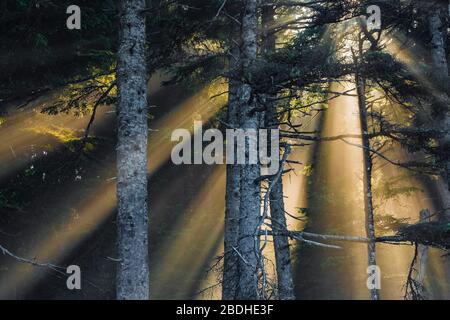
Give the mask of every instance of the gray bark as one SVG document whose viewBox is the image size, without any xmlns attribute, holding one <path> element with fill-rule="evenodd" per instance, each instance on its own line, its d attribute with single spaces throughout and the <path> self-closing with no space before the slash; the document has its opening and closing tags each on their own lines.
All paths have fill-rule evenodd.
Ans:
<svg viewBox="0 0 450 320">
<path fill-rule="evenodd" d="M 147 136 L 148 132 L 147 123 L 147 77 L 145 47 L 146 36 L 145 25 L 145 16 L 139 12 L 145 8 L 145 0 L 121 0 L 120 5 L 120 41 L 118 55 L 117 80 L 119 92 L 118 105 L 117 179 L 118 214 L 117 219 L 118 241 L 118 256 L 120 260 L 117 269 L 117 278 L 116 291 L 117 299 L 145 300 L 149 298 L 148 234 L 147 183 Z"/>
<path fill-rule="evenodd" d="M 443 84 L 449 81 L 447 57 L 445 47 L 443 25 L 441 18 L 442 8 L 438 5 L 434 4 L 431 8 L 431 12 L 429 18 L 429 27 L 431 38 L 431 55 L 434 67 L 439 78 L 442 78 Z M 438 182 L 438 187 L 437 187 L 442 204 L 444 211 L 441 218 L 448 221 L 450 220 L 450 160 L 444 164 L 442 177 L 443 181 Z M 447 107 L 445 116 L 435 120 L 438 127 L 447 132 L 447 134 L 440 142 L 441 148 L 443 152 L 447 152 L 450 147 L 450 112 Z M 447 105 L 450 100 L 448 94 L 442 93 L 437 98 L 442 100 Z"/>
<path fill-rule="evenodd" d="M 278 287 L 278 299 L 283 300 L 294 300 L 295 298 L 289 242 L 288 236 L 284 235 L 274 235 L 274 245 L 276 268 Z M 283 186 L 282 179 L 270 178 L 269 184 L 275 183 L 270 194 L 270 215 L 272 220 L 272 224 L 283 230 L 287 230 L 283 192 Z M 275 11 L 273 7 L 267 6 L 263 8 L 262 17 L 262 22 L 264 30 L 263 52 L 269 54 L 275 51 L 276 40 L 275 36 L 270 34 L 270 27 L 273 26 Z M 276 104 L 266 99 L 265 124 L 266 129 L 278 129 L 279 123 L 277 116 Z"/>
<path fill-rule="evenodd" d="M 365 92 L 365 80 L 357 74 L 356 78 L 358 101 L 362 135 L 363 157 L 363 182 L 364 202 L 366 218 L 366 230 L 367 238 L 373 241 L 368 243 L 368 266 L 376 266 L 376 252 L 375 235 L 374 212 L 373 203 L 372 180 L 372 174 L 373 164 L 370 149 L 370 140 L 368 136 L 368 129 L 367 116 Z M 380 300 L 379 290 L 375 289 L 369 290 L 371 300 Z"/>
<path fill-rule="evenodd" d="M 257 231 L 259 224 L 261 206 L 260 183 L 257 182 L 260 176 L 260 164 L 247 164 L 241 166 L 241 187 L 239 230 L 240 234 L 238 251 L 240 255 L 239 264 L 239 284 L 237 298 L 243 300 L 254 300 L 259 298 L 258 289 L 258 272 L 260 268 L 259 257 L 259 235 Z M 241 58 L 245 82 L 240 85 L 238 90 L 239 104 L 241 112 L 241 128 L 248 129 L 258 130 L 260 123 L 260 115 L 254 110 L 256 106 L 254 95 L 251 85 L 248 81 L 251 81 L 250 70 L 256 58 L 257 52 L 257 0 L 246 0 L 244 4 L 242 22 L 242 45 Z M 247 137 L 246 139 L 246 160 L 249 160 L 248 148 L 251 144 Z"/>
<path fill-rule="evenodd" d="M 445 70 L 446 75 L 448 72 L 448 67 L 445 48 L 443 29 L 444 27 L 440 17 L 441 13 L 441 9 L 437 6 L 432 9 L 429 19 L 429 24 L 431 39 L 431 54 L 434 66 L 440 70 Z"/>
<path fill-rule="evenodd" d="M 225 212 L 224 252 L 224 263 L 222 287 L 222 300 L 232 300 L 236 299 L 239 275 L 238 268 L 239 258 L 235 250 L 238 246 L 239 238 L 239 222 L 240 200 L 240 166 L 236 164 L 227 164 Z M 238 91 L 239 83 L 232 77 L 229 81 L 228 108 L 228 117 L 227 122 L 231 127 L 236 128 L 239 126 L 239 116 Z M 231 56 L 229 59 L 229 66 L 233 74 L 239 69 L 240 55 L 240 49 L 234 41 L 231 45 Z M 236 23 L 232 37 L 239 36 L 240 28 Z"/>
<path fill-rule="evenodd" d="M 288 237 L 284 235 L 274 235 L 274 244 L 276 265 L 276 269 L 278 284 L 278 298 L 281 300 L 294 300 L 295 298 L 290 251 Z M 270 195 L 270 211 L 272 222 L 272 224 L 278 226 L 283 229 L 287 229 L 283 196 L 283 190 L 282 179 L 280 179 L 275 184 Z"/>
<path fill-rule="evenodd" d="M 427 271 L 428 259 L 428 250 L 429 252 L 428 246 L 423 245 L 419 243 L 417 250 L 417 275 L 416 280 L 419 285 L 419 293 L 421 297 L 425 298 L 426 294 L 425 287 L 425 280 Z M 420 213 L 420 222 L 430 222 L 430 214 L 429 210 L 422 210 Z"/>
</svg>

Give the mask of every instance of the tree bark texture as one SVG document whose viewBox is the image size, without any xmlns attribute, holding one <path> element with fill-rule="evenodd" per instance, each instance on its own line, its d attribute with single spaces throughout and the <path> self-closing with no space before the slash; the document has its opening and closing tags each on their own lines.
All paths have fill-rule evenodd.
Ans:
<svg viewBox="0 0 450 320">
<path fill-rule="evenodd" d="M 260 171 L 260 164 L 247 164 L 241 166 L 240 206 L 239 229 L 240 234 L 239 241 L 239 284 L 237 298 L 243 300 L 252 300 L 259 299 L 258 284 L 258 273 L 260 269 L 259 252 L 259 237 L 258 230 L 261 208 L 260 181 L 259 183 Z M 242 44 L 241 57 L 244 81 L 240 85 L 238 91 L 239 104 L 241 116 L 241 128 L 253 130 L 258 130 L 260 126 L 260 116 L 258 112 L 255 112 L 256 103 L 251 83 L 251 69 L 257 54 L 257 31 L 258 27 L 257 10 L 257 0 L 246 0 L 244 3 L 241 34 L 242 38 Z M 247 136 L 245 143 L 246 145 L 246 160 L 249 160 L 249 147 L 251 144 Z"/>
<path fill-rule="evenodd" d="M 147 111 L 147 78 L 145 44 L 146 40 L 145 15 L 141 12 L 145 7 L 145 0 L 120 0 L 120 39 L 118 55 L 117 80 L 119 92 L 118 105 L 117 177 L 118 212 L 117 217 L 118 245 L 118 256 L 120 260 L 117 269 L 117 278 L 116 291 L 117 299 L 145 300 L 149 298 L 148 234 L 147 181 L 147 141 L 148 137 Z"/>
<path fill-rule="evenodd" d="M 357 74 L 356 78 L 358 101 L 362 136 L 363 158 L 363 181 L 364 203 L 366 219 L 366 233 L 368 238 L 375 241 L 375 234 L 374 211 L 373 202 L 372 179 L 372 173 L 373 165 L 370 147 L 370 140 L 368 136 L 367 109 L 366 110 L 365 87 L 365 80 Z M 376 266 L 376 245 L 374 241 L 368 243 L 368 266 Z M 370 289 L 369 291 L 371 300 L 380 300 L 379 290 L 375 289 Z"/>
<path fill-rule="evenodd" d="M 294 300 L 295 298 L 289 242 L 289 238 L 285 235 L 277 235 L 273 236 L 276 267 L 278 290 L 278 299 L 283 300 Z M 270 214 L 273 225 L 283 230 L 287 230 L 287 225 L 285 213 L 283 186 L 282 178 L 274 181 L 275 178 L 270 178 L 269 184 L 275 183 L 270 195 Z M 276 37 L 270 32 L 275 22 L 274 18 L 275 14 L 275 8 L 267 6 L 263 8 L 262 16 L 263 32 L 263 53 L 270 54 L 275 51 L 276 43 Z M 279 129 L 279 123 L 277 115 L 276 104 L 268 99 L 264 99 L 266 104 L 265 117 L 265 129 Z"/>
<path fill-rule="evenodd" d="M 222 300 L 232 300 L 236 299 L 239 276 L 239 257 L 236 251 L 239 243 L 239 223 L 240 201 L 240 165 L 236 164 L 227 164 L 225 211 L 224 253 L 224 263 L 222 287 Z M 236 79 L 232 78 L 229 81 L 228 106 L 227 123 L 233 128 L 239 128 L 240 115 L 238 95 L 239 83 Z M 234 75 L 240 67 L 240 48 L 235 42 L 231 41 L 231 56 L 229 59 L 229 67 Z M 240 37 L 240 27 L 236 24 L 234 24 L 231 38 Z"/>
<path fill-rule="evenodd" d="M 440 146 L 443 153 L 449 158 L 444 165 L 442 176 L 442 180 L 438 182 L 437 188 L 439 193 L 439 197 L 442 203 L 443 213 L 441 216 L 442 220 L 450 221 L 450 109 L 448 105 L 450 99 L 448 94 L 442 93 L 436 98 L 442 101 L 446 108 L 444 111 L 444 117 L 440 116 L 435 120 L 438 127 L 447 132 L 440 142 Z M 435 4 L 430 8 L 429 24 L 429 28 L 431 39 L 431 55 L 433 64 L 436 71 L 437 78 L 445 82 L 449 81 L 447 56 L 445 48 L 444 33 L 444 27 L 441 18 L 442 9 L 439 5 Z"/>
</svg>

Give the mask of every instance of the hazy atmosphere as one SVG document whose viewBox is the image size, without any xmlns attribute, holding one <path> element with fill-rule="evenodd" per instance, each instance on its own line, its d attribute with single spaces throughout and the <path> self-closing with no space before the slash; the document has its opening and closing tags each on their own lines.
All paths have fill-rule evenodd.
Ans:
<svg viewBox="0 0 450 320">
<path fill-rule="evenodd" d="M 450 68 L 450 1 L 444 0 L 101 0 L 0 0 L 0 287 L 0 300 L 450 300 Z"/>
</svg>

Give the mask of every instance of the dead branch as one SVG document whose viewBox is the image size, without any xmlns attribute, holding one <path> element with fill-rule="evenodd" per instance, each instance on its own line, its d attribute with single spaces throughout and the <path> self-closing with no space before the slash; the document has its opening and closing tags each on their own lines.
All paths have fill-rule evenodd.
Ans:
<svg viewBox="0 0 450 320">
<path fill-rule="evenodd" d="M 0 245 L 0 250 L 3 254 L 4 255 L 8 256 L 18 261 L 19 262 L 29 264 L 37 267 L 41 267 L 48 268 L 57 272 L 65 275 L 66 274 L 60 270 L 65 270 L 65 268 L 54 264 L 49 263 L 45 263 L 39 262 L 33 259 L 29 259 L 21 257 L 13 253 L 6 248 L 4 246 Z"/>
</svg>

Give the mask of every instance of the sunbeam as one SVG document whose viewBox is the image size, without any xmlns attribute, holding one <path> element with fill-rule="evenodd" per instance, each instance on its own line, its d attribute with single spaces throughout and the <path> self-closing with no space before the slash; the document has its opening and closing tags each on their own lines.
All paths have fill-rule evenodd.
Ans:
<svg viewBox="0 0 450 320">
<path fill-rule="evenodd" d="M 88 198 L 76 210 L 78 217 L 76 221 L 65 221 L 55 224 L 52 234 L 47 235 L 48 231 L 44 231 L 40 237 L 40 241 L 32 246 L 24 255 L 34 257 L 39 260 L 51 261 L 56 264 L 70 254 L 72 250 L 88 236 L 115 211 L 116 199 L 116 190 L 113 176 L 115 171 L 114 165 L 110 164 L 103 170 L 112 178 L 107 182 L 103 181 L 97 184 L 94 189 L 97 196 L 91 197 L 86 197 L 89 191 L 84 191 L 85 196 L 80 198 Z M 221 90 L 225 87 L 221 81 L 204 88 L 200 92 L 177 106 L 174 111 L 153 124 L 149 140 L 149 176 L 153 175 L 162 165 L 170 159 L 170 153 L 172 146 L 170 139 L 171 132 L 176 129 L 190 126 L 194 119 L 201 117 L 205 122 L 214 116 L 223 104 L 218 99 L 210 100 L 209 95 L 214 85 L 214 90 Z M 0 281 L 0 297 L 10 297 L 11 292 L 20 292 L 23 296 L 40 279 L 45 275 L 44 270 L 37 270 L 28 266 L 20 266 L 7 275 L 6 279 Z M 73 195 L 70 191 L 64 202 L 68 202 Z M 60 204 L 53 204 L 53 208 L 59 208 Z M 73 193 L 84 192 L 79 190 Z"/>
<path fill-rule="evenodd" d="M 165 236 L 168 240 L 158 251 L 153 275 L 151 281 L 154 285 L 153 294 L 153 299 L 172 299 L 193 298 L 192 293 L 188 291 L 199 281 L 198 276 L 199 272 L 206 272 L 205 267 L 212 262 L 211 251 L 213 255 L 218 252 L 217 239 L 223 237 L 223 223 L 224 197 L 217 197 L 217 194 L 223 194 L 225 187 L 225 167 L 220 165 L 210 176 L 187 209 L 183 219 L 177 221 L 171 234 Z M 198 292 L 202 287 L 198 286 Z M 204 284 L 205 288 L 210 285 Z"/>
</svg>

